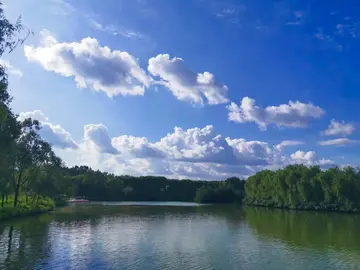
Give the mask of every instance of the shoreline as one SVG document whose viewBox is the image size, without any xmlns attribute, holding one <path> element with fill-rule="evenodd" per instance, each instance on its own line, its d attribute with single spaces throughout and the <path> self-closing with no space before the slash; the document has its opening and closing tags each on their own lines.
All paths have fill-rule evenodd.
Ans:
<svg viewBox="0 0 360 270">
<path fill-rule="evenodd" d="M 43 206 L 41 210 L 41 208 L 35 208 L 31 210 L 27 209 L 23 207 L 16 208 L 14 207 L 10 207 L 0 208 L 0 222 L 7 221 L 14 219 L 16 219 L 26 217 L 36 216 L 50 212 L 54 210 L 56 206 Z"/>
<path fill-rule="evenodd" d="M 333 207 L 341 207 L 341 205 L 325 205 L 321 206 L 317 205 L 313 205 L 306 207 L 298 207 L 294 208 L 260 204 L 248 203 L 238 203 L 228 204 L 211 203 L 207 204 L 198 204 L 201 205 L 229 206 L 252 207 L 256 207 L 269 209 L 289 211 L 313 212 L 324 213 L 332 213 L 355 214 L 360 214 L 360 210 L 356 208 L 348 210 L 346 209 L 336 209 Z M 16 219 L 37 216 L 50 212 L 56 209 L 56 207 L 62 207 L 72 203 L 66 203 L 60 205 L 54 206 L 56 205 L 38 207 L 34 209 L 30 210 L 25 207 L 17 207 L 19 208 L 10 207 L 0 208 L 0 222 L 9 221 Z M 137 201 L 138 203 L 147 202 L 153 203 L 154 202 L 175 202 L 173 201 Z M 98 201 L 88 201 L 91 202 L 116 202 L 114 201 Z M 130 203 L 135 201 L 115 201 L 118 202 L 128 202 Z M 197 203 L 195 202 L 188 202 L 191 203 Z"/>
<path fill-rule="evenodd" d="M 332 213 L 341 213 L 356 214 L 360 214 L 360 208 L 348 209 L 335 209 L 331 207 L 335 205 L 325 205 L 323 206 L 319 205 L 315 205 L 307 207 L 294 207 L 296 208 L 277 206 L 260 204 L 248 203 L 244 203 L 241 205 L 248 207 L 258 207 L 270 209 L 274 209 L 290 211 L 299 211 L 316 212 L 327 213 L 325 212 Z"/>
</svg>

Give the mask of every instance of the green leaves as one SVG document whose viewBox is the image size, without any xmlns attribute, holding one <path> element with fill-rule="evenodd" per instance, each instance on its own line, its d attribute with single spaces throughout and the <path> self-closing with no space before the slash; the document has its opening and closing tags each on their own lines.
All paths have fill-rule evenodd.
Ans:
<svg viewBox="0 0 360 270">
<path fill-rule="evenodd" d="M 322 172 L 318 166 L 308 167 L 301 165 L 290 165 L 290 166 L 272 173 L 267 171 L 260 172 L 248 178 L 245 187 L 245 202 L 251 204 L 281 207 L 297 209 L 345 209 L 350 210 L 360 204 L 360 171 L 351 167 L 346 167 L 342 169 L 335 167 Z"/>
</svg>

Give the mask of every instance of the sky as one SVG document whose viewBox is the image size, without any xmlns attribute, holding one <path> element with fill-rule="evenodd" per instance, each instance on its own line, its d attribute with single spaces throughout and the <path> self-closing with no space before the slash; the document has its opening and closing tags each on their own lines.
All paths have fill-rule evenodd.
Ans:
<svg viewBox="0 0 360 270">
<path fill-rule="evenodd" d="M 14 98 L 12 105 L 20 120 L 29 117 L 40 120 L 42 127 L 41 134 L 68 166 L 83 165 L 117 174 L 144 175 L 163 175 L 167 177 L 214 180 L 235 176 L 245 178 L 263 169 L 277 169 L 292 164 L 317 165 L 324 169 L 334 166 L 358 166 L 360 162 L 359 108 L 360 104 L 360 3 L 356 1 L 328 1 L 325 5 L 317 1 L 204 0 L 182 1 L 152 0 L 42 0 L 40 6 L 38 0 L 3 0 L 5 15 L 14 22 L 20 15 L 25 28 L 33 32 L 23 45 L 1 59 L 1 64 L 7 66 L 11 93 Z"/>
</svg>

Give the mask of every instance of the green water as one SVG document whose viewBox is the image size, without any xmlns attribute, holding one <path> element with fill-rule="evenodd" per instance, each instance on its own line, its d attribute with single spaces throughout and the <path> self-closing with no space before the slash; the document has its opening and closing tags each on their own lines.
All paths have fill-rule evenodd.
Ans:
<svg viewBox="0 0 360 270">
<path fill-rule="evenodd" d="M 146 270 L 157 269 L 360 269 L 360 215 L 328 213 L 298 212 L 227 206 L 201 206 L 194 204 L 172 203 L 150 203 L 146 205 L 127 203 L 99 203 L 68 206 L 46 215 L 0 223 L 0 269 L 142 269 Z"/>
</svg>

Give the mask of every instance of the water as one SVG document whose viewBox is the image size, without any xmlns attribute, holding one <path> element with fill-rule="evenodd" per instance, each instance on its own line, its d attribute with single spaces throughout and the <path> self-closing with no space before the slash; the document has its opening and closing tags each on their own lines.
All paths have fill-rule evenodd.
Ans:
<svg viewBox="0 0 360 270">
<path fill-rule="evenodd" d="M 159 269 L 360 269 L 360 215 L 284 211 L 259 208 L 245 208 L 230 206 L 200 205 L 184 203 L 143 203 L 105 203 L 75 204 L 41 216 L 0 223 L 0 269 L 142 269 L 146 270 Z"/>
</svg>

